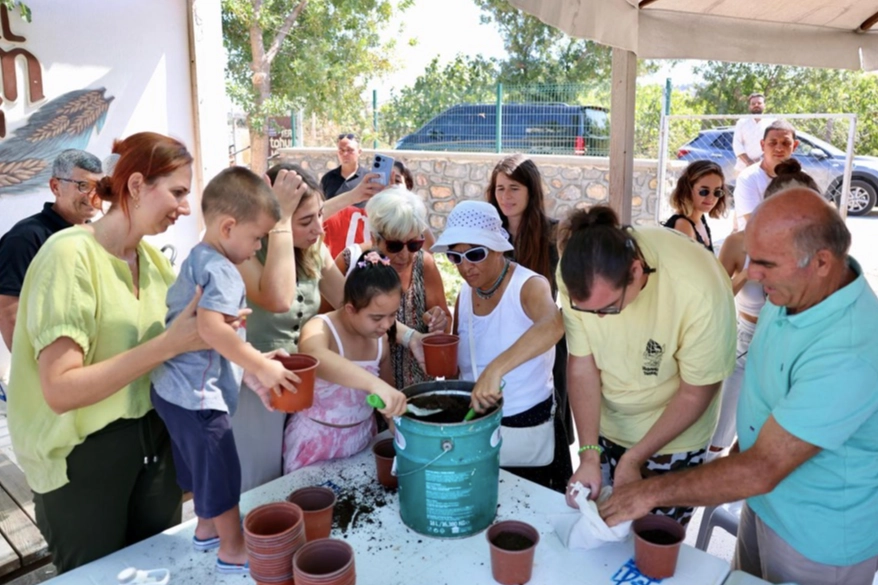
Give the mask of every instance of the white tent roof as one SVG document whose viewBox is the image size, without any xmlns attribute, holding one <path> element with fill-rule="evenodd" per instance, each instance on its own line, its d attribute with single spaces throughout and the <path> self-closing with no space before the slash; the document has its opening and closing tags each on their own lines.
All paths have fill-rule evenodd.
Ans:
<svg viewBox="0 0 878 585">
<path fill-rule="evenodd" d="M 639 58 L 654 59 L 690 58 L 695 59 L 771 63 L 815 67 L 878 70 L 878 26 L 871 30 L 878 20 L 878 2 L 871 0 L 509 0 L 510 4 L 575 37 L 592 39 L 603 44 L 634 52 Z"/>
</svg>

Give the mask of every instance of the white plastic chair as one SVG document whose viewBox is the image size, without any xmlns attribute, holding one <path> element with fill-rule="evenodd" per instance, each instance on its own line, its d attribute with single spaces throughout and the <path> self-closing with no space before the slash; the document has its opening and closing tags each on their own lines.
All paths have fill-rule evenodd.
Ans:
<svg viewBox="0 0 878 585">
<path fill-rule="evenodd" d="M 714 528 L 719 527 L 725 530 L 733 536 L 737 536 L 738 528 L 743 500 L 716 506 L 705 507 L 696 541 L 695 547 L 703 551 L 707 551 L 708 545 Z"/>
</svg>

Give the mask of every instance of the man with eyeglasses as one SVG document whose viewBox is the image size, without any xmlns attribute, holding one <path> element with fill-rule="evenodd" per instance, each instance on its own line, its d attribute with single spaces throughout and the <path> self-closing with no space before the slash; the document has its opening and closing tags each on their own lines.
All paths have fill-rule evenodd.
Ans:
<svg viewBox="0 0 878 585">
<path fill-rule="evenodd" d="M 54 162 L 49 187 L 55 197 L 55 202 L 46 202 L 41 212 L 19 221 L 0 240 L 0 265 L 4 266 L 0 274 L 0 331 L 7 348 L 11 348 L 20 293 L 27 269 L 42 245 L 55 233 L 70 226 L 82 224 L 93 218 L 99 209 L 95 205 L 95 186 L 103 175 L 101 162 L 96 156 L 81 150 L 69 149 L 63 151 Z"/>
<path fill-rule="evenodd" d="M 337 141 L 337 154 L 340 166 L 329 171 L 321 178 L 320 182 L 324 195 L 327 200 L 353 189 L 361 182 L 368 171 L 365 167 L 359 165 L 359 158 L 362 152 L 357 136 L 352 133 L 339 134 Z"/>
<path fill-rule="evenodd" d="M 774 583 L 792 582 L 802 585 L 872 585 L 878 566 L 878 395 L 878 299 L 866 280 L 861 266 L 848 254 L 852 236 L 836 209 L 815 191 L 796 187 L 769 197 L 754 213 L 745 233 L 745 247 L 750 257 L 748 276 L 762 285 L 767 296 L 750 348 L 737 413 L 738 443 L 731 454 L 694 469 L 651 478 L 619 488 L 599 508 L 610 526 L 642 516 L 654 506 L 710 506 L 747 499 L 741 510 L 732 567 Z"/>
<path fill-rule="evenodd" d="M 721 382 L 735 369 L 735 311 L 730 280 L 715 257 L 697 243 L 679 232 L 658 227 L 621 226 L 613 210 L 602 205 L 572 213 L 559 239 L 563 247 L 557 278 L 562 316 L 569 352 L 567 367 L 569 398 L 580 444 L 579 464 L 568 485 L 568 503 L 573 506 L 578 483 L 594 501 L 604 484 L 611 483 L 615 489 L 655 475 L 668 475 L 702 464 L 718 420 Z M 693 513 L 693 507 L 668 506 L 654 510 L 686 526 Z"/>
</svg>

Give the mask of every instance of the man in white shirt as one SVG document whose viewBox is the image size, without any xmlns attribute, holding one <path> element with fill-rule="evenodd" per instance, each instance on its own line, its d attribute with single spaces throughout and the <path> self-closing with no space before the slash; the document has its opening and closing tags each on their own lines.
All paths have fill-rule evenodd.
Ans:
<svg viewBox="0 0 878 585">
<path fill-rule="evenodd" d="M 762 152 L 762 159 L 760 163 L 749 166 L 738 176 L 734 192 L 735 213 L 738 230 L 743 230 L 750 215 L 753 211 L 763 200 L 766 187 L 776 175 L 774 171 L 776 165 L 790 158 L 798 145 L 795 128 L 787 122 L 782 120 L 778 120 L 771 123 L 765 131 L 764 138 L 760 141 Z"/>
<path fill-rule="evenodd" d="M 741 118 L 736 122 L 733 138 L 733 150 L 737 159 L 735 169 L 736 175 L 749 166 L 760 161 L 762 157 L 761 141 L 768 126 L 772 123 L 772 118 Z M 748 98 L 748 107 L 751 115 L 761 115 L 765 109 L 765 99 L 762 93 L 753 93 Z"/>
</svg>

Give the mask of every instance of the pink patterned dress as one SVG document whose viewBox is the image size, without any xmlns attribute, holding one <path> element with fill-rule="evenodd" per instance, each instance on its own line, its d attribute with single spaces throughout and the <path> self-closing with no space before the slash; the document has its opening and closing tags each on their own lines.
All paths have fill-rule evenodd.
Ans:
<svg viewBox="0 0 878 585">
<path fill-rule="evenodd" d="M 376 422 L 373 415 L 374 411 L 366 402 L 368 392 L 346 387 L 317 378 L 315 384 L 313 405 L 306 410 L 290 415 L 287 421 L 284 434 L 283 461 L 285 474 L 300 468 L 320 461 L 351 456 L 368 447 L 376 432 Z M 383 340 L 379 339 L 377 357 L 372 361 L 351 361 L 377 377 L 382 354 Z M 336 341 L 341 357 L 345 355 L 342 343 L 332 322 L 326 315 L 316 315 L 327 323 Z"/>
</svg>

